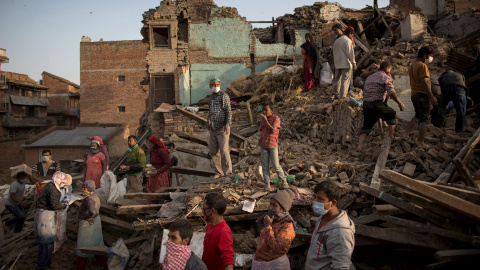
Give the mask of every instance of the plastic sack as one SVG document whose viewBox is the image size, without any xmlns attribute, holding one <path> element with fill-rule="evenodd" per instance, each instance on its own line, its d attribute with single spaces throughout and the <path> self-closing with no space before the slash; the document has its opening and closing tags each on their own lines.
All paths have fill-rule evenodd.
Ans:
<svg viewBox="0 0 480 270">
<path fill-rule="evenodd" d="M 186 207 L 187 200 L 187 196 L 185 192 L 176 192 L 174 193 L 170 193 L 170 197 L 172 198 L 172 202 L 167 203 L 162 205 L 161 209 L 156 213 L 157 217 L 163 218 L 170 219 L 180 214 Z"/>
<path fill-rule="evenodd" d="M 122 270 L 126 268 L 127 263 L 129 259 L 129 253 L 128 249 L 124 243 L 123 238 L 118 238 L 114 246 L 109 248 L 107 252 L 108 257 L 107 264 L 109 270 Z"/>
<path fill-rule="evenodd" d="M 320 85 L 331 84 L 333 80 L 334 75 L 330 66 L 328 62 L 326 62 L 322 64 L 322 69 L 320 73 Z"/>
<path fill-rule="evenodd" d="M 105 201 L 109 204 L 115 204 L 116 199 L 123 197 L 126 191 L 124 192 L 126 188 L 126 179 L 123 184 L 117 183 L 116 177 L 112 171 L 105 171 L 100 180 L 101 188 L 97 189 L 95 192 L 101 199 Z M 120 185 L 124 185 L 124 187 L 119 187 Z"/>
</svg>

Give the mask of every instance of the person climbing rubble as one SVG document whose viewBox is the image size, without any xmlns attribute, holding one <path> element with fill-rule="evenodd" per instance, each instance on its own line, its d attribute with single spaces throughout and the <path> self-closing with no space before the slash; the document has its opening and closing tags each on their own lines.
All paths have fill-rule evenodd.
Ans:
<svg viewBox="0 0 480 270">
<path fill-rule="evenodd" d="M 143 192 L 143 180 L 142 171 L 146 164 L 146 157 L 144 152 L 138 144 L 138 138 L 134 135 L 130 135 L 128 138 L 128 153 L 126 157 L 126 164 L 120 167 L 127 172 L 127 192 Z"/>
<path fill-rule="evenodd" d="M 280 125 L 280 118 L 273 113 L 274 106 L 272 101 L 267 100 L 262 103 L 262 111 L 259 129 L 261 133 L 258 144 L 260 148 L 263 174 L 264 180 L 266 184 L 266 190 L 270 189 L 270 161 L 271 161 L 276 171 L 278 177 L 284 187 L 288 187 L 285 174 L 279 162 L 278 149 L 278 141 Z"/>
<path fill-rule="evenodd" d="M 5 203 L 5 208 L 15 216 L 5 221 L 5 225 L 4 227 L 6 231 L 10 231 L 10 226 L 15 225 L 14 234 L 18 234 L 22 231 L 25 220 L 25 209 L 27 205 L 24 201 L 25 186 L 28 179 L 29 179 L 28 175 L 24 172 L 19 172 L 16 176 L 16 180 L 10 185 L 8 193 L 8 197 Z"/>
<path fill-rule="evenodd" d="M 169 227 L 168 240 L 166 244 L 166 253 L 165 258 L 162 264 L 162 270 L 207 270 L 207 267 L 204 262 L 193 253 L 190 246 L 194 231 L 192 225 L 185 219 L 180 219 L 173 222 Z"/>
<path fill-rule="evenodd" d="M 320 216 L 316 224 L 311 237 L 310 246 L 308 250 L 305 265 L 305 270 L 334 269 L 355 269 L 353 264 L 351 258 L 355 244 L 355 225 L 344 210 L 338 210 L 337 205 L 341 193 L 338 186 L 333 182 L 326 180 L 316 185 L 314 189 L 313 200 L 313 212 Z"/>
<path fill-rule="evenodd" d="M 358 150 L 362 149 L 364 141 L 366 137 L 379 118 L 387 122 L 389 126 L 389 136 L 391 140 L 394 140 L 394 133 L 396 122 L 396 111 L 387 105 L 384 101 L 387 97 L 391 97 L 398 105 L 401 111 L 405 110 L 405 106 L 395 93 L 393 79 L 390 74 L 392 69 L 392 64 L 387 61 L 381 63 L 379 70 L 368 77 L 365 83 L 363 102 L 363 109 L 364 119 L 363 126 L 360 132 Z"/>
<path fill-rule="evenodd" d="M 203 218 L 208 224 L 206 228 L 206 233 L 203 244 L 204 248 L 203 251 L 202 260 L 207 266 L 209 270 L 233 270 L 235 265 L 234 261 L 233 242 L 232 234 L 230 228 L 226 223 L 223 217 L 227 204 L 226 200 L 221 193 L 210 193 L 205 196 L 205 199 L 203 205 Z"/>
<path fill-rule="evenodd" d="M 292 206 L 293 200 L 298 193 L 295 187 L 291 188 L 279 191 L 271 197 L 269 207 L 267 212 L 258 218 L 256 222 L 260 229 L 260 239 L 253 259 L 252 270 L 272 269 L 273 270 L 290 270 L 290 261 L 286 255 L 295 236 L 293 221 L 294 221 L 289 212 Z"/>
<path fill-rule="evenodd" d="M 209 87 L 210 86 L 212 93 L 209 102 L 209 113 L 207 119 L 207 127 L 210 132 L 209 147 L 210 152 L 216 171 L 215 179 L 222 177 L 230 178 L 232 174 L 232 164 L 230 156 L 229 138 L 230 136 L 230 128 L 232 120 L 232 115 L 230 102 L 230 98 L 227 93 L 220 92 L 221 82 L 218 78 L 210 79 Z"/>
<path fill-rule="evenodd" d="M 409 137 L 409 133 L 416 125 L 418 123 L 419 132 L 418 139 L 418 147 L 423 148 L 428 125 L 430 120 L 430 113 L 433 106 L 437 106 L 438 102 L 431 89 L 430 74 L 427 64 L 433 62 L 433 51 L 430 47 L 426 46 L 419 50 L 416 61 L 411 64 L 408 69 L 411 89 L 411 98 L 415 111 L 415 115 L 411 120 L 405 132 L 405 137 Z"/>
<path fill-rule="evenodd" d="M 332 84 L 333 93 L 339 98 L 344 98 L 347 96 L 348 90 L 350 86 L 350 81 L 352 78 L 352 74 L 356 69 L 356 65 L 353 44 L 347 34 L 353 33 L 352 29 L 347 29 L 345 36 L 342 30 L 342 26 L 340 24 L 336 24 L 331 28 L 337 36 L 333 45 L 333 52 L 335 71 L 335 75 Z"/>
<path fill-rule="evenodd" d="M 467 95 L 468 89 L 465 83 L 465 77 L 461 74 L 452 70 L 447 70 L 443 72 L 439 78 L 439 81 L 443 98 L 443 102 L 446 111 L 447 103 L 452 102 L 456 112 L 455 131 L 456 133 L 460 133 L 464 131 L 465 125 L 465 119 L 467 103 Z"/>
</svg>

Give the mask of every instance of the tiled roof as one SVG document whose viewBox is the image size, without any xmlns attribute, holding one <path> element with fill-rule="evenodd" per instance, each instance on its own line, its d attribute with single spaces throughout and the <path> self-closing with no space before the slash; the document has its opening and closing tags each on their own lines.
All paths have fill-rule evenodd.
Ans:
<svg viewBox="0 0 480 270">
<path fill-rule="evenodd" d="M 48 88 L 39 84 L 28 76 L 29 75 L 10 72 L 5 72 L 6 74 L 6 79 L 7 83 L 11 83 L 19 85 L 27 86 L 39 89 L 40 90 L 44 90 L 48 89 Z"/>
<path fill-rule="evenodd" d="M 66 79 L 50 73 L 45 71 L 41 74 L 43 75 L 47 75 L 61 81 L 71 85 L 75 87 L 75 88 L 79 88 L 80 90 L 80 86 Z"/>
</svg>

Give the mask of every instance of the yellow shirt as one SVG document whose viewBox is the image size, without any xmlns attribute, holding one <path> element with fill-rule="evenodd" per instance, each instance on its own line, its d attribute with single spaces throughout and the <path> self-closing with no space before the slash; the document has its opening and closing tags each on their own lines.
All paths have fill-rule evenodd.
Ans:
<svg viewBox="0 0 480 270">
<path fill-rule="evenodd" d="M 421 79 L 425 77 L 427 78 L 427 81 L 431 88 L 429 69 L 425 63 L 418 61 L 414 61 L 409 67 L 409 74 L 411 90 L 411 96 L 416 95 L 414 94 L 420 93 L 427 94 L 426 90 L 423 88 Z"/>
</svg>

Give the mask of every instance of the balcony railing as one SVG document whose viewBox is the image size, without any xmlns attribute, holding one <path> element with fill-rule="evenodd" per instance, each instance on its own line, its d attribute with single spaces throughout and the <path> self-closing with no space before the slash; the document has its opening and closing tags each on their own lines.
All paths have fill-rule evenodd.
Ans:
<svg viewBox="0 0 480 270">
<path fill-rule="evenodd" d="M 2 119 L 2 126 L 5 127 L 38 127 L 47 126 L 47 119 L 46 117 L 38 118 L 14 118 L 7 115 L 4 115 Z"/>
</svg>

